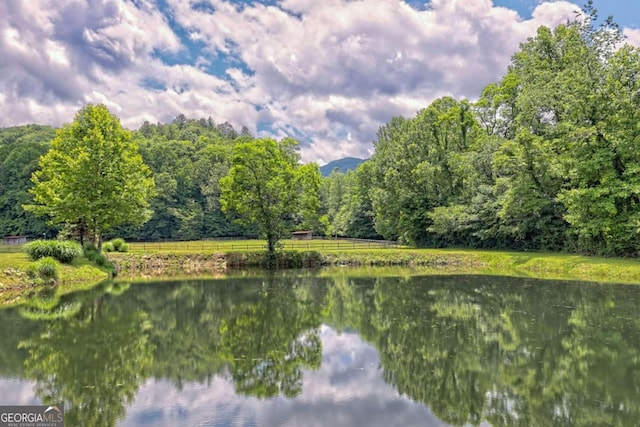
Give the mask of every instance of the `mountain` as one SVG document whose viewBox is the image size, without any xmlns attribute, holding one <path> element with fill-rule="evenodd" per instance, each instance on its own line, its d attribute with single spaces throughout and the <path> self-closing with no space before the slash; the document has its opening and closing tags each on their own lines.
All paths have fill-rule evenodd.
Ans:
<svg viewBox="0 0 640 427">
<path fill-rule="evenodd" d="M 334 169 L 337 168 L 343 173 L 345 173 L 350 170 L 354 170 L 359 164 L 365 161 L 365 159 L 351 157 L 339 159 L 330 162 L 319 168 L 323 177 L 329 176 Z"/>
</svg>

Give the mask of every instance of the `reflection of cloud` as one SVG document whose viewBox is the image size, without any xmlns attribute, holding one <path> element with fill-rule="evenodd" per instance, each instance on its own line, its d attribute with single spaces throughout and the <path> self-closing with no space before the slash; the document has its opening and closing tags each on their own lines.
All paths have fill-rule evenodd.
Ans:
<svg viewBox="0 0 640 427">
<path fill-rule="evenodd" d="M 0 405 L 37 405 L 41 404 L 41 400 L 35 397 L 34 392 L 35 382 L 31 381 L 14 379 L 8 379 L 0 378 Z"/>
<path fill-rule="evenodd" d="M 150 379 L 140 387 L 133 404 L 126 409 L 126 419 L 118 423 L 120 427 L 144 426 L 165 427 L 188 427 L 217 425 L 238 426 L 337 426 L 447 426 L 431 414 L 428 408 L 401 395 L 383 380 L 378 354 L 374 348 L 366 343 L 355 333 L 345 332 L 339 333 L 324 324 L 320 329 L 323 352 L 321 367 L 317 370 L 304 372 L 302 393 L 294 399 L 279 397 L 271 399 L 260 399 L 235 395 L 234 384 L 226 378 L 215 377 L 206 383 L 185 383 L 179 390 L 171 381 Z M 34 382 L 25 380 L 0 379 L 0 404 L 34 405 L 43 403 L 34 396 Z"/>
<path fill-rule="evenodd" d="M 202 426 L 209 425 L 252 426 L 446 426 L 432 415 L 427 408 L 399 395 L 396 390 L 384 382 L 376 350 L 361 340 L 356 333 L 339 333 L 324 325 L 320 333 L 323 351 L 322 365 L 317 371 L 305 371 L 302 393 L 292 400 L 282 397 L 266 400 L 237 396 L 234 392 L 233 384 L 223 378 L 213 378 L 209 384 L 187 384 L 179 391 L 171 383 L 163 380 L 150 380 L 141 387 L 135 401 L 127 410 L 127 419 L 118 425 L 123 427 L 152 425 L 162 427 Z"/>
</svg>

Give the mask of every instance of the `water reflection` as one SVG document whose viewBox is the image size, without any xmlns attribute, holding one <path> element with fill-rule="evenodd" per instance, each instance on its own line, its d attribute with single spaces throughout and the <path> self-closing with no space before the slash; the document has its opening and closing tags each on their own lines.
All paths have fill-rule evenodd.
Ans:
<svg viewBox="0 0 640 427">
<path fill-rule="evenodd" d="M 44 402 L 65 400 L 69 425 L 172 425 L 446 425 L 536 426 L 541 425 L 635 425 L 640 416 L 640 287 L 542 281 L 494 277 L 322 278 L 306 275 L 128 285 L 107 283 L 90 291 L 59 297 L 47 294 L 37 296 L 27 306 L 0 311 L 0 322 L 6 326 L 0 333 L 0 390 L 23 389 L 26 381 L 33 381 L 35 397 Z M 23 403 L 3 392 L 0 404 Z"/>
</svg>

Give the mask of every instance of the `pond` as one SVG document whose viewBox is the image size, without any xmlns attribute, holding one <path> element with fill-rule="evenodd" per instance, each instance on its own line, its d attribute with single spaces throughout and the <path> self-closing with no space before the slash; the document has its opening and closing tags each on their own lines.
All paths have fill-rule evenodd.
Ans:
<svg viewBox="0 0 640 427">
<path fill-rule="evenodd" d="M 482 276 L 322 277 L 314 272 L 150 283 L 104 283 L 88 291 L 57 297 L 51 293 L 42 293 L 24 306 L 0 310 L 0 404 L 36 404 L 65 401 L 67 426 L 511 426 L 637 425 L 640 415 L 640 287 Z"/>
</svg>

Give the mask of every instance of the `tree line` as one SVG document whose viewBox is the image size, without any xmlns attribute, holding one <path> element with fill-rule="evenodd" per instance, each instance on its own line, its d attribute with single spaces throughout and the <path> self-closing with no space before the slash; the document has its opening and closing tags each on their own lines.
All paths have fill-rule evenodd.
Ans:
<svg viewBox="0 0 640 427">
<path fill-rule="evenodd" d="M 436 100 L 411 118 L 394 117 L 377 131 L 372 158 L 346 174 L 336 172 L 320 181 L 315 164 L 300 169 L 295 140 L 265 142 L 253 138 L 245 127 L 239 133 L 229 124 L 206 119 L 194 120 L 181 115 L 169 124 L 144 124 L 130 135 L 154 181 L 154 196 L 146 210 L 149 219 L 142 226 L 118 225 L 106 233 L 134 240 L 197 239 L 236 236 L 268 238 L 265 223 L 280 238 L 294 227 L 308 228 L 325 235 L 397 240 L 415 246 L 567 251 L 612 256 L 637 256 L 640 245 L 640 50 L 624 43 L 623 36 L 611 17 L 596 27 L 597 12 L 589 2 L 575 20 L 551 29 L 541 26 L 535 35 L 522 44 L 501 80 L 484 88 L 476 102 L 445 97 Z M 60 230 L 20 208 L 30 203 L 30 177 L 38 168 L 38 158 L 47 152 L 54 132 L 50 127 L 32 125 L 0 130 L 0 234 L 52 234 Z M 275 207 L 267 196 L 257 217 L 242 211 L 252 200 L 222 196 L 224 188 L 237 195 L 245 191 L 251 175 L 261 184 L 270 176 L 267 188 L 288 188 L 296 193 L 295 203 L 282 199 Z M 236 176 L 236 184 L 223 178 L 228 175 Z M 258 162 L 267 169 L 256 169 Z"/>
<path fill-rule="evenodd" d="M 617 25 L 610 18 L 595 27 L 596 11 L 589 2 L 577 19 L 552 29 L 540 27 L 535 35 L 522 44 L 501 80 L 484 88 L 477 103 L 445 97 L 434 101 L 412 118 L 394 117 L 378 130 L 373 157 L 351 174 L 332 176 L 325 185 L 329 222 L 341 234 L 377 234 L 412 245 L 441 247 L 450 246 L 528 250 L 568 251 L 611 256 L 637 256 L 640 243 L 640 50 L 625 43 Z"/>
</svg>

